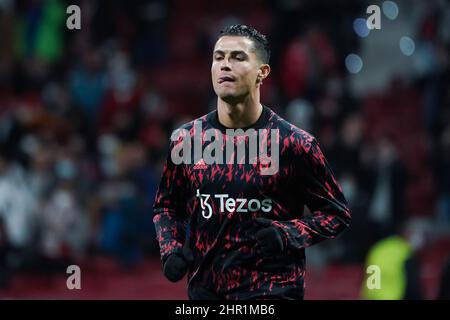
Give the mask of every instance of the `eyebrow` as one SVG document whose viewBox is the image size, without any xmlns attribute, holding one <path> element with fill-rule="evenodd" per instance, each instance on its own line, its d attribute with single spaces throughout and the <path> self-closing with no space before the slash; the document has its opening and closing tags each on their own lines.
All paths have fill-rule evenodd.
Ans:
<svg viewBox="0 0 450 320">
<path fill-rule="evenodd" d="M 244 51 L 240 50 L 235 50 L 230 52 L 232 53 L 230 54 L 234 54 L 234 55 L 238 54 L 242 54 L 246 55 L 248 54 Z M 216 50 L 212 53 L 215 54 L 225 54 L 225 52 L 221 50 Z"/>
</svg>

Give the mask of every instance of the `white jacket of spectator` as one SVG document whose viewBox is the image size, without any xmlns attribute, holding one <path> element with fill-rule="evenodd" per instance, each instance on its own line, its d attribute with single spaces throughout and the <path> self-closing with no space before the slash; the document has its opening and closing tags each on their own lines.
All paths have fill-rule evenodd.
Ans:
<svg viewBox="0 0 450 320">
<path fill-rule="evenodd" d="M 0 177 L 0 213 L 5 223 L 7 235 L 9 240 L 13 246 L 20 248 L 26 247 L 32 240 L 34 221 L 34 215 L 37 204 L 37 200 L 29 186 L 27 175 L 20 166 L 12 164 Z"/>
</svg>

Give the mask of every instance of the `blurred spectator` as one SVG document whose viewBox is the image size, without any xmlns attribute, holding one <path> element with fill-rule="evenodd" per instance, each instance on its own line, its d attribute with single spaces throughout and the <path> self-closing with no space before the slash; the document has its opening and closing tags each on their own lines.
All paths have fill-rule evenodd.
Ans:
<svg viewBox="0 0 450 320">
<path fill-rule="evenodd" d="M 36 221 L 37 199 L 31 191 L 29 187 L 30 183 L 28 173 L 18 164 L 13 160 L 4 152 L 0 151 L 0 212 L 6 228 L 7 236 L 11 245 L 16 251 L 21 252 L 25 251 L 34 241 Z"/>
<path fill-rule="evenodd" d="M 377 242 L 368 252 L 365 267 L 374 266 L 379 267 L 380 286 L 377 288 L 370 288 L 367 283 L 367 279 L 364 279 L 362 287 L 362 295 L 364 299 L 377 300 L 394 300 L 423 299 L 424 295 L 421 283 L 420 274 L 420 265 L 417 257 L 417 253 L 425 244 L 425 236 L 426 228 L 422 222 L 418 220 L 410 220 L 399 228 L 399 233 L 387 237 Z"/>
<path fill-rule="evenodd" d="M 63 3 L 57 0 L 49 0 L 47 1 L 31 1 L 23 2 L 24 6 L 24 14 L 18 28 L 19 35 L 18 39 L 18 44 L 19 52 L 22 57 L 34 57 L 45 62 L 55 62 L 59 60 L 63 52 L 63 34 L 65 18 L 65 9 Z"/>
<path fill-rule="evenodd" d="M 136 14 L 132 14 L 133 19 L 138 18 L 137 27 L 138 33 L 133 50 L 133 60 L 136 64 L 144 66 L 154 67 L 162 65 L 166 63 L 168 55 L 167 46 L 167 38 L 166 36 L 168 24 L 168 19 L 170 11 L 170 1 L 159 0 L 145 1 L 140 0 L 140 5 L 136 7 Z"/>
<path fill-rule="evenodd" d="M 442 268 L 441 279 L 439 288 L 439 292 L 437 298 L 437 299 L 442 300 L 450 300 L 450 257 L 447 257 L 447 258 Z"/>
<path fill-rule="evenodd" d="M 339 147 L 336 151 L 336 156 L 334 166 L 341 172 L 347 172 L 358 171 L 360 164 L 361 147 L 364 141 L 364 126 L 361 114 L 357 113 L 353 113 L 347 115 L 342 124 L 338 142 Z"/>
<path fill-rule="evenodd" d="M 336 70 L 336 62 L 337 58 L 334 50 L 327 36 L 318 26 L 315 25 L 308 28 L 304 35 L 300 33 L 289 43 L 283 55 L 281 69 L 281 75 L 282 87 L 287 98 L 291 99 L 297 96 L 302 96 L 310 99 L 314 99 L 318 97 L 316 89 L 323 80 L 328 76 L 333 75 Z"/>
<path fill-rule="evenodd" d="M 121 144 L 116 140 L 109 140 L 110 145 L 107 151 L 105 137 L 101 149 L 108 152 L 104 156 L 106 174 L 108 178 L 100 187 L 99 191 L 103 206 L 102 210 L 103 215 L 99 237 L 99 249 L 113 256 L 126 268 L 132 267 L 141 260 L 146 253 L 154 253 L 157 249 L 155 234 L 153 225 L 151 208 L 156 190 L 156 177 L 151 174 L 146 165 L 147 158 L 143 148 L 140 144 Z"/>
<path fill-rule="evenodd" d="M 8 261 L 10 250 L 10 245 L 6 228 L 3 218 L 3 214 L 0 213 L 0 289 L 8 287 L 9 281 L 9 273 L 10 273 Z"/>
<path fill-rule="evenodd" d="M 0 4 L 0 31 L 2 44 L 0 47 L 0 103 L 4 103 L 2 100 L 2 96 L 3 92 L 2 87 L 10 85 L 14 64 L 14 58 L 15 54 L 14 49 L 14 43 L 15 39 L 14 35 L 17 16 L 13 14 L 12 6 L 13 8 L 12 1 L 2 1 Z M 0 116 L 1 118 L 2 111 L 0 111 Z"/>
<path fill-rule="evenodd" d="M 366 190 L 359 180 L 360 176 L 355 172 L 349 172 L 344 173 L 339 177 L 344 193 L 347 197 L 350 209 L 352 213 L 352 228 L 342 235 L 341 240 L 343 242 L 342 247 L 342 255 L 340 258 L 343 263 L 363 263 L 368 250 L 375 240 L 373 225 L 369 223 L 368 214 L 368 206 L 370 195 L 367 189 Z"/>
<path fill-rule="evenodd" d="M 92 131 L 95 130 L 97 123 L 101 105 L 107 88 L 107 77 L 103 69 L 103 63 L 101 54 L 97 48 L 87 47 L 82 53 L 80 64 L 74 67 L 69 79 L 72 100 L 78 108 L 80 108 L 84 116 L 84 120 L 87 124 L 86 128 Z"/>
<path fill-rule="evenodd" d="M 126 181 L 120 181 L 110 182 L 102 187 L 102 198 L 104 202 L 102 224 L 99 236 L 99 246 L 100 250 L 113 256 L 126 268 L 134 266 L 142 257 L 141 247 L 139 247 L 138 218 L 139 213 L 138 200 L 136 197 L 136 191 L 133 185 Z"/>
<path fill-rule="evenodd" d="M 281 81 L 284 95 L 289 99 L 304 95 L 307 88 L 308 81 L 312 71 L 312 60 L 308 45 L 300 38 L 294 38 L 287 47 L 282 59 L 281 72 Z"/>
<path fill-rule="evenodd" d="M 301 99 L 293 99 L 288 105 L 286 109 L 286 116 L 288 121 L 300 128 L 308 132 L 312 132 L 314 123 L 314 109 L 312 105 L 308 101 Z"/>
<path fill-rule="evenodd" d="M 437 216 L 438 224 L 443 231 L 449 232 L 450 228 L 450 126 L 447 126 L 443 132 L 438 147 L 438 154 L 434 157 L 438 158 L 435 161 L 435 174 L 437 179 L 438 195 L 438 205 Z"/>
<path fill-rule="evenodd" d="M 378 156 L 375 164 L 373 194 L 370 202 L 369 213 L 370 220 L 374 225 L 378 231 L 377 238 L 385 236 L 398 229 L 405 219 L 405 188 L 407 181 L 407 175 L 403 166 L 398 157 L 396 149 L 392 142 L 386 138 L 382 138 L 378 144 L 377 151 Z"/>
<path fill-rule="evenodd" d="M 53 262 L 54 264 L 69 265 L 71 261 L 77 261 L 84 255 L 87 241 L 88 229 L 88 221 L 86 216 L 79 206 L 80 201 L 74 191 L 73 186 L 70 181 L 65 181 L 52 193 L 50 198 L 43 208 L 40 217 L 40 245 L 42 254 L 49 262 Z M 59 170 L 73 170 L 67 168 Z M 67 172 L 63 174 L 71 174 Z"/>
<path fill-rule="evenodd" d="M 108 76 L 110 80 L 110 87 L 101 106 L 101 110 L 98 128 L 100 132 L 112 132 L 119 136 L 121 139 L 132 140 L 137 136 L 140 125 L 140 115 L 139 102 L 141 97 L 137 87 L 137 81 L 135 71 L 130 67 L 128 55 L 123 52 L 116 52 L 111 58 L 108 65 Z"/>
</svg>

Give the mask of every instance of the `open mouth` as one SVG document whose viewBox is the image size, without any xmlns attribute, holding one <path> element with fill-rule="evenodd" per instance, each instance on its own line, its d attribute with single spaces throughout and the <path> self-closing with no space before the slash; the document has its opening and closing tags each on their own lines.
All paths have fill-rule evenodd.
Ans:
<svg viewBox="0 0 450 320">
<path fill-rule="evenodd" d="M 220 77 L 218 80 L 218 83 L 221 84 L 227 82 L 233 82 L 236 80 L 230 76 L 222 76 L 224 77 Z"/>
</svg>

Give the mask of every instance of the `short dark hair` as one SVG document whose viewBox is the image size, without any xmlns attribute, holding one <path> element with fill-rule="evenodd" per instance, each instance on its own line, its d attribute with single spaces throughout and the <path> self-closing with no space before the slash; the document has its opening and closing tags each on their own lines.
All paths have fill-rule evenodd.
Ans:
<svg viewBox="0 0 450 320">
<path fill-rule="evenodd" d="M 254 47 L 257 55 L 263 63 L 269 63 L 270 57 L 270 52 L 269 43 L 266 36 L 261 33 L 255 29 L 253 27 L 241 24 L 237 24 L 235 25 L 231 25 L 224 28 L 220 31 L 220 37 L 227 36 L 240 36 L 248 38 L 254 43 Z"/>
</svg>

